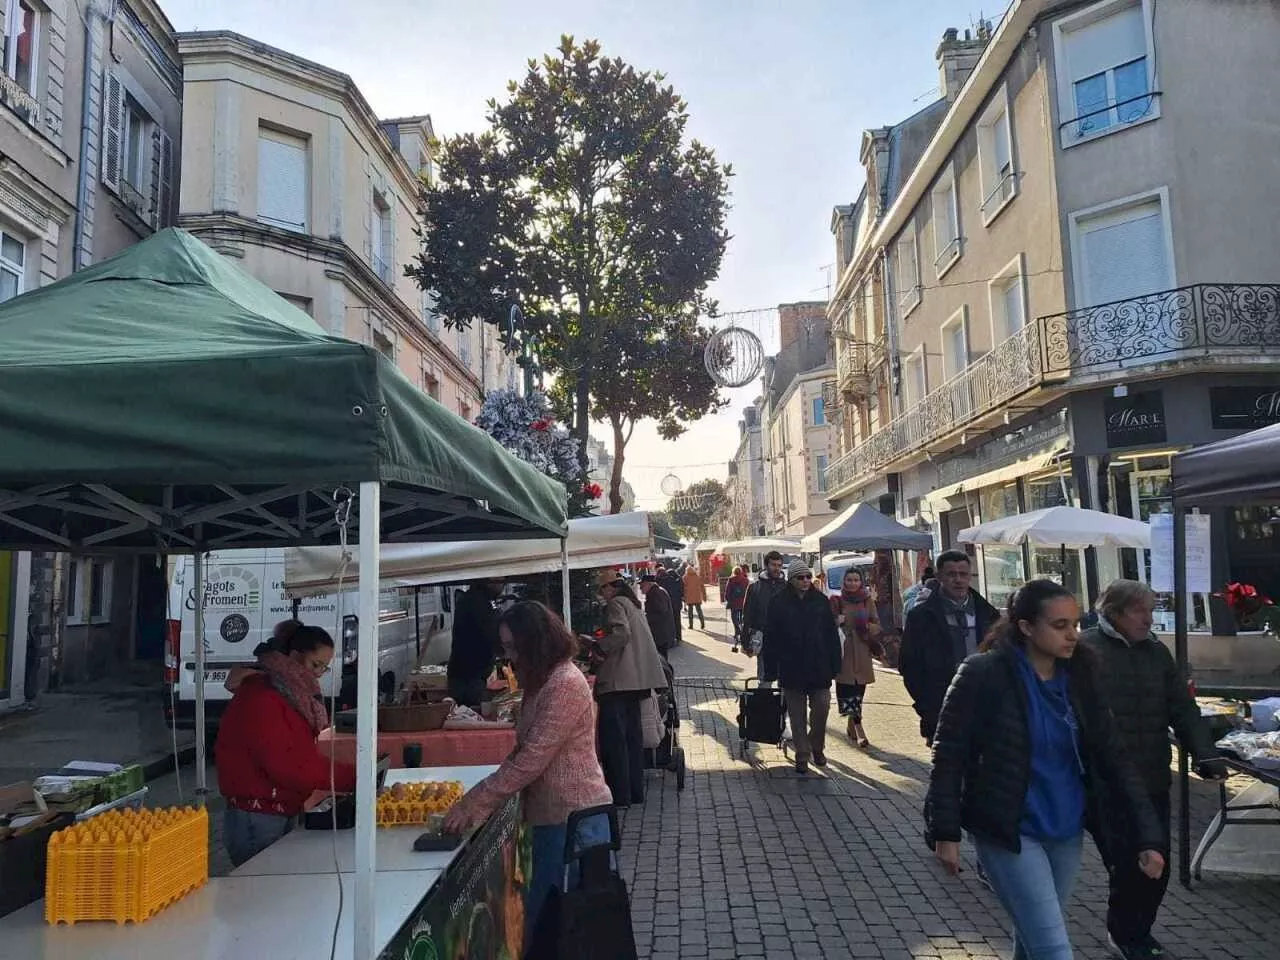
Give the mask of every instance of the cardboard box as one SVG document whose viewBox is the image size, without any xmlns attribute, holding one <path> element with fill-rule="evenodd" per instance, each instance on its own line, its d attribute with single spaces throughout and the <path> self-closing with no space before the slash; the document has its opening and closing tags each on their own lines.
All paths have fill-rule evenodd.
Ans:
<svg viewBox="0 0 1280 960">
<path fill-rule="evenodd" d="M 43 897 L 45 884 L 48 839 L 56 831 L 74 822 L 74 815 L 47 810 L 43 800 L 28 781 L 0 788 L 0 821 L 8 825 L 0 828 L 0 916 L 6 915 Z"/>
</svg>

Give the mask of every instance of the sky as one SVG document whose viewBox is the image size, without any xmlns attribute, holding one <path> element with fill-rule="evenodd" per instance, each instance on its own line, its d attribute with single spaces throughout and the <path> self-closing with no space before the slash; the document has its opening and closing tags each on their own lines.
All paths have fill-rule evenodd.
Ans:
<svg viewBox="0 0 1280 960">
<path fill-rule="evenodd" d="M 434 0 L 369 0 L 358 6 L 331 0 L 160 0 L 177 30 L 230 29 L 350 74 L 380 117 L 429 114 L 440 137 L 483 128 L 487 99 L 504 97 L 507 81 L 524 76 L 527 60 L 554 50 L 562 34 L 600 40 L 605 56 L 619 56 L 637 68 L 662 72 L 689 105 L 689 132 L 734 168 L 728 229 L 732 237 L 712 291 L 723 313 L 749 311 L 735 322 L 760 336 L 768 353 L 777 351 L 777 315 L 764 310 L 785 302 L 825 299 L 833 279 L 834 243 L 829 228 L 833 205 L 854 201 L 864 179 L 858 156 L 862 130 L 897 122 L 939 96 L 935 51 L 945 27 L 970 28 L 982 15 L 998 21 L 1005 0 L 895 0 L 538 0 L 466 0 L 446 5 Z M 662 509 L 661 479 L 671 472 L 686 486 L 708 477 L 723 479 L 738 444 L 738 419 L 761 389 L 760 382 L 725 393 L 731 403 L 717 415 L 695 422 L 678 441 L 663 441 L 649 423 L 640 425 L 627 449 L 624 475 L 636 489 L 638 509 Z"/>
</svg>

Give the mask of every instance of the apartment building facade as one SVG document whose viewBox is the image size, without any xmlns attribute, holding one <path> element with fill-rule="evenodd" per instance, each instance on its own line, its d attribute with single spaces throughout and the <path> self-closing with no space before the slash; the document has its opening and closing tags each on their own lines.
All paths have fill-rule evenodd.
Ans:
<svg viewBox="0 0 1280 960">
<path fill-rule="evenodd" d="M 761 416 L 763 396 L 742 410 L 742 417 L 738 422 L 739 444 L 729 465 L 726 483 L 726 503 L 718 532 L 730 540 L 762 535 L 766 532 L 766 477 Z"/>
<path fill-rule="evenodd" d="M 1271 210 L 1279 194 L 1280 106 L 1232 101 L 1219 91 L 1280 80 L 1272 50 L 1280 32 L 1280 14 L 1272 5 L 1251 3 L 1019 0 L 998 26 L 964 38 L 949 30 L 937 52 L 944 96 L 925 112 L 934 125 L 923 147 L 870 130 L 864 139 L 867 188 L 855 204 L 837 208 L 833 220 L 842 272 L 830 314 L 837 350 L 836 375 L 826 389 L 839 407 L 841 453 L 828 470 L 829 495 L 837 506 L 870 499 L 893 504 L 900 518 L 933 528 L 938 548 L 952 546 L 964 526 L 1067 502 L 1141 518 L 1168 508 L 1169 455 L 1280 418 L 1267 400 L 1280 386 L 1280 260 Z M 1059 577 L 1086 599 L 1114 576 L 1144 576 L 1136 551 L 1068 552 L 985 546 L 974 553 L 983 590 L 997 604 L 1028 577 Z M 1214 575 L 1270 583 L 1278 556 L 1263 515 L 1243 509 L 1214 512 Z"/>
<path fill-rule="evenodd" d="M 42 287 L 122 250 L 173 222 L 179 177 L 175 148 L 181 132 L 181 69 L 168 18 L 153 0 L 0 0 L 0 297 L 0 302 Z M 131 615 L 138 594 L 150 595 L 161 573 L 156 558 L 70 558 L 56 554 L 0 553 L 0 707 L 16 705 L 51 681 L 91 676 L 100 665 L 129 657 L 150 641 Z"/>
</svg>

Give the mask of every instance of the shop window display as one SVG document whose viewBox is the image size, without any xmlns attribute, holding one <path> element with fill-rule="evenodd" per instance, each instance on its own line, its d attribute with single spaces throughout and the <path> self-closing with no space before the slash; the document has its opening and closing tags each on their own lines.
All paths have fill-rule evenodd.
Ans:
<svg viewBox="0 0 1280 960">
<path fill-rule="evenodd" d="M 1001 610 L 1005 609 L 1012 593 L 1026 581 L 1022 547 L 983 545 L 981 549 L 983 577 L 983 591 L 988 601 Z M 991 487 L 982 490 L 979 497 L 982 523 L 1018 514 L 1019 508 L 1016 483 L 1011 483 L 1000 487 Z"/>
</svg>

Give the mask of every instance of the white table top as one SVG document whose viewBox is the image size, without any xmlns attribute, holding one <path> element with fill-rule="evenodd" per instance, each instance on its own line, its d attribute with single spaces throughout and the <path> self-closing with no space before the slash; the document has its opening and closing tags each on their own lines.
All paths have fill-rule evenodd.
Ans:
<svg viewBox="0 0 1280 960">
<path fill-rule="evenodd" d="M 338 901 L 338 878 L 330 876 L 238 876 L 217 878 L 139 926 L 93 923 L 54 927 L 46 924 L 41 900 L 0 920 L 0 954 L 24 960 L 255 960 L 312 960 L 329 956 Z M 378 873 L 375 901 L 378 950 L 382 950 L 412 913 L 439 876 L 440 870 Z M 338 933 L 338 958 L 353 956 L 354 875 L 343 874 L 344 903 Z"/>
</svg>

